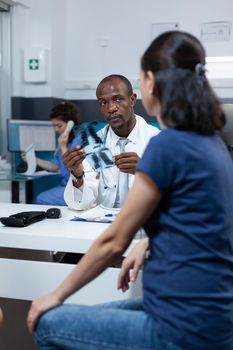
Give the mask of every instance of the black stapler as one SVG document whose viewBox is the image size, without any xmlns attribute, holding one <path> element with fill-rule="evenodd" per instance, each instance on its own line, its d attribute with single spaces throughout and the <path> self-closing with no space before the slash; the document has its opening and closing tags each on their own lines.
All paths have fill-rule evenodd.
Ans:
<svg viewBox="0 0 233 350">
<path fill-rule="evenodd" d="M 22 212 L 15 214 L 11 215 L 8 217 L 2 217 L 0 218 L 0 222 L 6 226 L 19 227 L 24 227 L 42 220 L 46 218 L 58 218 L 61 216 L 61 212 L 59 208 L 51 208 L 46 211 L 30 211 Z"/>
</svg>

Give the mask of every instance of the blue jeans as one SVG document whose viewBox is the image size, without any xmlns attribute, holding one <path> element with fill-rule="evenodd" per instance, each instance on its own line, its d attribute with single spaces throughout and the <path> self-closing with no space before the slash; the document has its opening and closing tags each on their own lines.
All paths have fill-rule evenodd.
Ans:
<svg viewBox="0 0 233 350">
<path fill-rule="evenodd" d="M 35 332 L 35 338 L 41 350 L 55 350 L 59 349 L 66 350 L 145 350 L 183 350 L 174 345 L 159 338 L 156 332 L 156 328 L 155 321 L 143 310 L 142 298 L 133 298 L 127 300 L 91 306 L 75 305 L 71 305 L 65 304 L 50 310 L 46 314 L 42 315 L 37 324 Z"/>
</svg>

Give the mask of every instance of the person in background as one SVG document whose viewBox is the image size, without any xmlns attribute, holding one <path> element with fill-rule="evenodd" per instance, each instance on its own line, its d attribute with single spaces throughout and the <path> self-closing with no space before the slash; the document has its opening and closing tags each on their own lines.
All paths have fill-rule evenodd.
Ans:
<svg viewBox="0 0 233 350">
<path fill-rule="evenodd" d="M 68 122 L 73 121 L 74 125 L 82 124 L 80 113 L 78 107 L 74 104 L 68 101 L 64 101 L 54 106 L 50 112 L 49 117 L 58 135 L 58 148 L 55 153 L 54 158 L 50 161 L 44 160 L 40 158 L 36 158 L 36 162 L 39 167 L 45 170 L 53 172 L 59 172 L 59 185 L 40 193 L 36 198 L 34 204 L 54 205 L 58 205 L 65 206 L 66 204 L 64 200 L 64 190 L 70 175 L 69 171 L 64 163 L 63 164 L 62 156 L 66 151 L 81 143 L 81 138 L 75 137 L 73 129 L 68 133 L 64 133 Z M 25 161 L 25 154 L 23 158 Z"/>
<path fill-rule="evenodd" d="M 105 117 L 107 124 L 98 134 L 103 141 L 103 143 L 112 153 L 115 166 L 103 169 L 99 172 L 93 170 L 91 166 L 85 158 L 86 154 L 83 148 L 79 146 L 67 151 L 63 156 L 64 163 L 71 172 L 71 176 L 65 189 L 64 198 L 69 208 L 79 210 L 88 209 L 102 203 L 106 207 L 120 207 L 129 189 L 132 185 L 136 166 L 145 149 L 151 137 L 159 134 L 159 129 L 149 124 L 141 117 L 134 114 L 134 108 L 136 101 L 136 95 L 133 91 L 132 86 L 128 79 L 121 75 L 113 74 L 104 78 L 97 87 L 96 94 L 101 111 Z"/>
<path fill-rule="evenodd" d="M 163 130 L 158 136 L 152 138 L 137 166 L 134 183 L 119 214 L 115 220 L 95 242 L 68 277 L 51 293 L 33 302 L 28 315 L 28 325 L 31 332 L 35 329 L 35 338 L 41 349 L 83 349 L 186 350 L 233 350 L 233 165 L 231 157 L 219 134 L 225 123 L 225 115 L 205 76 L 205 51 L 199 40 L 192 35 L 181 31 L 171 31 L 162 34 L 153 41 L 143 55 L 141 61 L 141 81 L 140 85 L 144 106 L 149 114 L 156 115 Z M 115 257 L 122 255 L 134 237 L 135 232 L 143 225 L 149 238 L 141 240 L 138 247 L 141 262 L 149 249 L 149 255 L 144 265 L 143 276 L 143 298 L 133 298 L 128 300 L 93 306 L 62 305 L 66 299 L 96 277 L 109 266 Z M 124 268 L 119 278 L 118 288 L 127 289 L 129 266 L 133 268 L 137 260 L 135 256 L 128 267 Z"/>
</svg>

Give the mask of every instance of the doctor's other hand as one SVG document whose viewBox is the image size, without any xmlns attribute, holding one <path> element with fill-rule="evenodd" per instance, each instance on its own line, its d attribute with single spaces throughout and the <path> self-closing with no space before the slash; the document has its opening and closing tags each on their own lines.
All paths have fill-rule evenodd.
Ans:
<svg viewBox="0 0 233 350">
<path fill-rule="evenodd" d="M 77 146 L 73 148 L 69 150 L 68 150 L 64 153 L 62 158 L 64 163 L 68 169 L 69 171 L 74 173 L 74 175 L 79 176 L 83 173 L 83 167 L 82 163 L 86 156 L 85 151 L 80 147 L 82 146 Z"/>
<path fill-rule="evenodd" d="M 57 306 L 61 304 L 61 301 L 59 300 L 54 292 L 51 293 L 41 297 L 40 298 L 33 301 L 29 310 L 27 318 L 27 325 L 30 333 L 32 334 L 35 327 L 37 321 L 40 316 L 48 310 Z"/>
<path fill-rule="evenodd" d="M 113 157 L 115 164 L 119 169 L 121 172 L 133 174 L 135 173 L 136 167 L 140 158 L 135 152 L 124 152 Z"/>
<path fill-rule="evenodd" d="M 144 261 L 146 257 L 149 243 L 148 238 L 146 237 L 137 243 L 137 244 L 130 252 L 127 257 L 123 260 L 120 272 L 119 273 L 118 278 L 117 289 L 122 289 L 123 293 L 129 289 L 129 283 L 131 282 L 135 282 L 138 276 L 139 271 L 143 267 Z"/>
</svg>

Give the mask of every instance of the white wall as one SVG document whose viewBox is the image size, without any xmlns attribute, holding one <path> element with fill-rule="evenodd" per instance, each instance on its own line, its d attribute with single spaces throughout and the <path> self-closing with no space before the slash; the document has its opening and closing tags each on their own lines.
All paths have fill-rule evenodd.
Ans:
<svg viewBox="0 0 233 350">
<path fill-rule="evenodd" d="M 65 14 L 66 8 L 66 1 L 62 0 L 27 0 L 27 7 L 17 3 L 12 10 L 12 56 L 13 96 L 36 97 L 45 97 L 49 96 L 60 97 L 64 97 L 65 93 L 65 74 L 66 64 L 65 60 L 66 24 L 66 18 Z M 48 58 L 48 83 L 25 83 L 23 73 L 24 67 L 23 63 L 24 49 L 39 48 L 47 49 L 49 53 Z"/>
<path fill-rule="evenodd" d="M 174 1 L 166 0 L 120 0 L 116 1 L 106 0 L 27 0 L 28 8 L 16 6 L 13 15 L 13 96 L 48 96 L 72 98 L 95 98 L 94 90 L 98 81 L 107 74 L 118 73 L 125 75 L 136 85 L 139 72 L 139 61 L 141 55 L 152 39 L 151 30 L 152 23 L 160 22 L 178 22 L 181 30 L 188 31 L 201 38 L 201 22 L 228 21 L 232 22 L 233 0 L 188 0 L 178 0 Z M 23 65 L 22 60 L 23 49 L 31 47 L 40 47 L 47 48 L 50 54 L 49 63 L 49 81 L 45 84 L 24 84 L 22 74 Z M 233 97 L 233 63 L 223 64 L 208 64 L 209 75 L 221 97 Z M 213 43 L 204 43 L 208 55 L 213 56 L 233 55 L 233 34 L 229 41 Z"/>
</svg>

